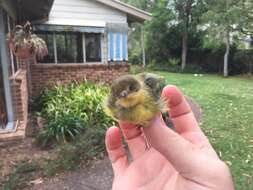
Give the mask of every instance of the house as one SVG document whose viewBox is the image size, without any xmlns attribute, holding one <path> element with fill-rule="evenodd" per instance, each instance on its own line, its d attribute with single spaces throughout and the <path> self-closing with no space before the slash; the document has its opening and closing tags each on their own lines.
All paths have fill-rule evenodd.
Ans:
<svg viewBox="0 0 253 190">
<path fill-rule="evenodd" d="M 88 80 L 96 82 L 104 82 L 109 83 L 119 76 L 129 71 L 127 42 L 128 40 L 128 30 L 130 25 L 135 22 L 142 23 L 151 19 L 151 15 L 146 12 L 129 5 L 116 0 L 26 0 L 0 0 L 0 108 L 0 140 L 10 140 L 14 138 L 23 138 L 25 128 L 28 122 L 28 108 L 29 100 L 36 96 L 45 88 L 49 88 L 58 83 L 66 84 L 75 81 Z M 9 49 L 6 39 L 9 31 L 17 24 L 23 23 L 27 20 L 32 22 L 35 33 L 46 41 L 48 47 L 49 53 L 44 59 L 38 60 L 33 55 L 23 58 L 15 57 Z"/>
</svg>

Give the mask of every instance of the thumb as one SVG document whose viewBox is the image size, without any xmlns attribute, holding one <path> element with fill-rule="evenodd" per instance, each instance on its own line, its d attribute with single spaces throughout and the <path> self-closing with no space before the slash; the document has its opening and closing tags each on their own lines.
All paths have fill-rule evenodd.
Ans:
<svg viewBox="0 0 253 190">
<path fill-rule="evenodd" d="M 165 122 L 163 120 L 161 116 L 157 116 L 150 122 L 150 126 L 144 129 L 145 136 L 152 147 L 153 147 L 166 157 L 169 162 L 174 166 L 177 171 L 182 172 L 191 172 L 195 170 L 199 166 L 200 162 L 205 162 L 206 160 L 204 156 L 200 152 L 198 148 L 185 138 L 182 135 L 193 132 L 195 133 L 202 134 L 201 130 L 197 125 L 191 113 L 191 110 L 183 97 L 183 94 L 174 86 L 166 86 L 163 91 L 163 96 L 168 102 L 169 112 L 175 127 L 176 131 L 174 131 L 166 126 Z"/>
</svg>

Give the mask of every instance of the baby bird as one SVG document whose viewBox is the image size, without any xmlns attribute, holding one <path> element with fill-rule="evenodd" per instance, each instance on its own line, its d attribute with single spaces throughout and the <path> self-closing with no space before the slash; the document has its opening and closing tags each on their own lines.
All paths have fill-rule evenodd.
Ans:
<svg viewBox="0 0 253 190">
<path fill-rule="evenodd" d="M 121 77 L 114 81 L 111 87 L 110 93 L 106 101 L 105 106 L 105 110 L 106 114 L 117 120 L 126 121 L 146 127 L 151 119 L 156 115 L 162 112 L 168 111 L 165 109 L 165 101 L 161 99 L 161 94 L 162 90 L 165 85 L 165 80 L 160 76 L 155 74 L 149 73 L 143 73 L 136 75 L 125 75 Z"/>
</svg>

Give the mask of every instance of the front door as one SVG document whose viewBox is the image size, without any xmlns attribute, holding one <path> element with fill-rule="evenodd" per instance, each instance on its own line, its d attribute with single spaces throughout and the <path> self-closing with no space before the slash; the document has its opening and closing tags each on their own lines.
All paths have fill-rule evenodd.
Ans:
<svg viewBox="0 0 253 190">
<path fill-rule="evenodd" d="M 7 123 L 7 114 L 6 109 L 5 98 L 3 79 L 4 81 L 3 74 L 3 73 L 1 61 L 0 59 L 0 129 L 4 129 Z"/>
</svg>

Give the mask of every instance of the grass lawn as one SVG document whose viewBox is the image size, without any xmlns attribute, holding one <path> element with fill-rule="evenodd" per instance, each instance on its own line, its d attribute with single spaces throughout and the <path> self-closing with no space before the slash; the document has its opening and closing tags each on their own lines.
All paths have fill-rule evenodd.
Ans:
<svg viewBox="0 0 253 190">
<path fill-rule="evenodd" d="M 226 79 L 220 76 L 211 75 L 207 75 L 195 77 L 193 74 L 179 74 L 164 72 L 157 72 L 166 77 L 167 83 L 176 85 L 187 95 L 195 99 L 201 106 L 204 112 L 204 120 L 202 126 L 201 126 L 215 148 L 220 157 L 230 165 L 236 184 L 238 190 L 253 190 L 253 80 L 238 78 L 240 77 L 233 77 Z"/>
</svg>

